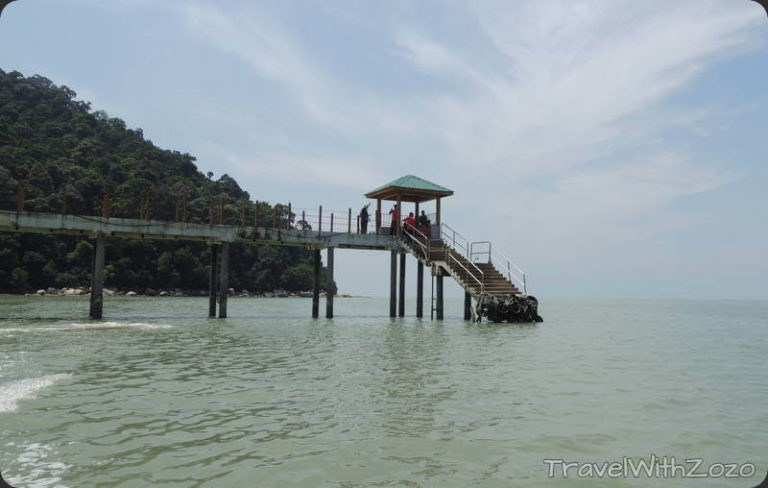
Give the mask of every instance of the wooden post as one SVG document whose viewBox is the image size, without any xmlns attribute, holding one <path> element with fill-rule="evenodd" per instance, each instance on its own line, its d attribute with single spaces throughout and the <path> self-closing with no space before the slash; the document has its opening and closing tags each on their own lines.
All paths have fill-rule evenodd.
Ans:
<svg viewBox="0 0 768 488">
<path fill-rule="evenodd" d="M 89 315 L 91 319 L 101 319 L 103 311 L 103 296 L 104 274 L 105 250 L 105 234 L 99 233 L 96 238 L 96 244 L 93 263 L 92 278 L 90 300 L 90 310 Z"/>
<path fill-rule="evenodd" d="M 289 201 L 288 208 L 288 216 L 286 225 L 286 229 L 290 229 L 291 227 L 291 220 L 292 206 L 290 202 Z"/>
<path fill-rule="evenodd" d="M 436 277 L 436 307 L 435 305 L 436 319 L 439 320 L 444 320 L 443 279 L 443 275 L 442 270 L 438 268 L 438 273 Z"/>
<path fill-rule="evenodd" d="M 381 211 L 381 199 L 377 199 L 377 206 L 375 218 L 375 229 L 377 236 L 380 232 L 382 218 Z"/>
<path fill-rule="evenodd" d="M 215 317 L 217 309 L 217 280 L 218 272 L 217 268 L 218 264 L 218 251 L 219 247 L 218 244 L 211 244 L 210 249 L 210 259 L 209 282 L 209 317 Z"/>
<path fill-rule="evenodd" d="M 306 211 L 302 210 L 302 221 L 301 230 L 306 231 L 306 226 L 307 224 L 306 219 L 305 212 Z"/>
<path fill-rule="evenodd" d="M 320 249 L 313 250 L 313 275 L 314 279 L 313 284 L 312 309 L 312 318 L 319 318 L 319 305 L 320 283 L 320 264 L 321 262 Z"/>
<path fill-rule="evenodd" d="M 225 242 L 221 244 L 220 253 L 221 253 L 219 275 L 219 318 L 223 319 L 227 317 L 227 309 L 228 289 L 229 258 L 230 242 Z"/>
<path fill-rule="evenodd" d="M 397 300 L 396 295 L 397 265 L 397 252 L 393 250 L 391 253 L 391 261 L 390 294 L 390 317 L 393 318 L 396 316 L 396 304 Z"/>
<path fill-rule="evenodd" d="M 416 315 L 419 319 L 423 317 L 423 289 L 424 267 L 422 261 L 417 259 L 417 290 Z"/>
<path fill-rule="evenodd" d="M 398 313 L 399 317 L 404 317 L 405 313 L 405 290 L 406 268 L 406 253 L 400 253 L 399 290 L 399 302 Z"/>
<path fill-rule="evenodd" d="M 348 234 L 351 234 L 352 226 L 351 227 L 352 219 L 352 210 L 350 207 L 348 210 Z"/>
<path fill-rule="evenodd" d="M 335 290 L 334 277 L 334 247 L 327 247 L 327 270 L 326 293 L 326 318 L 333 318 L 334 313 L 333 306 Z"/>
<path fill-rule="evenodd" d="M 465 292 L 464 303 L 464 320 L 467 321 L 471 319 L 471 296 L 469 292 Z"/>
<path fill-rule="evenodd" d="M 398 195 L 396 207 L 397 211 L 398 218 L 396 223 L 392 221 L 391 225 L 396 225 L 395 230 L 395 235 L 400 236 L 402 235 L 401 221 L 403 220 L 401 200 L 401 196 Z"/>
</svg>

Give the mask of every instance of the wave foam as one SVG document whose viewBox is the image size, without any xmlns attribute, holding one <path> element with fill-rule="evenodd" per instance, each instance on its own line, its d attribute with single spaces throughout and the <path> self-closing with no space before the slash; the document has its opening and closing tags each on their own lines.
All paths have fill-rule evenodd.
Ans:
<svg viewBox="0 0 768 488">
<path fill-rule="evenodd" d="M 52 385 L 58 381 L 71 378 L 71 374 L 57 374 L 55 375 L 50 375 L 37 378 L 31 378 L 10 382 L 11 383 L 0 384 L 0 412 L 10 412 L 16 410 L 18 402 L 25 399 L 34 398 L 35 394 L 41 390 Z"/>
<path fill-rule="evenodd" d="M 172 327 L 170 325 L 160 324 L 155 324 L 140 322 L 103 322 L 99 323 L 76 323 L 66 324 L 49 327 L 27 327 L 5 328 L 0 328 L 0 333 L 48 332 L 69 331 L 86 330 L 103 330 L 114 329 L 133 328 L 143 330 L 148 330 L 167 329 Z"/>
</svg>

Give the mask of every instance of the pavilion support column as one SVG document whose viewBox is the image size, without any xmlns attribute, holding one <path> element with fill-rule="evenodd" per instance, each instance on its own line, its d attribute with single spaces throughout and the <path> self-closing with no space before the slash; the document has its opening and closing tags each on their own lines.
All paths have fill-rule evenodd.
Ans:
<svg viewBox="0 0 768 488">
<path fill-rule="evenodd" d="M 393 318 L 396 316 L 396 308 L 397 301 L 396 292 L 397 270 L 397 251 L 391 251 L 390 282 L 390 317 Z"/>
<path fill-rule="evenodd" d="M 442 238 L 441 231 L 441 199 L 439 196 L 436 200 L 436 209 L 435 224 L 437 228 L 437 238 Z"/>
<path fill-rule="evenodd" d="M 443 275 L 442 270 L 438 268 L 438 272 L 436 278 L 436 301 L 435 305 L 436 317 L 437 320 L 444 320 L 444 312 Z"/>
<path fill-rule="evenodd" d="M 402 208 L 402 203 L 401 196 L 398 194 L 396 206 L 398 218 L 397 217 L 397 222 L 392 222 L 391 226 L 392 225 L 396 226 L 394 234 L 398 236 L 402 236 L 402 229 L 401 223 L 403 219 Z"/>
<path fill-rule="evenodd" d="M 318 248 L 313 251 L 313 279 L 312 312 L 312 318 L 317 319 L 319 316 L 319 306 L 320 284 L 321 252 Z"/>
<path fill-rule="evenodd" d="M 464 320 L 466 321 L 471 320 L 471 296 L 469 292 L 465 292 L 464 303 Z"/>
<path fill-rule="evenodd" d="M 381 208 L 381 199 L 377 199 L 377 207 L 375 219 L 375 226 L 376 234 L 379 235 L 382 221 Z"/>
<path fill-rule="evenodd" d="M 227 318 L 227 304 L 229 287 L 228 286 L 229 264 L 229 260 L 230 242 L 225 242 L 221 244 L 220 251 L 219 288 L 219 312 L 218 316 L 220 319 Z"/>
<path fill-rule="evenodd" d="M 326 296 L 326 318 L 333 318 L 334 313 L 333 309 L 333 305 L 335 291 L 334 276 L 334 247 L 327 247 L 327 273 Z"/>
<path fill-rule="evenodd" d="M 405 291 L 406 269 L 406 253 L 400 253 L 399 288 L 399 296 L 398 317 L 404 317 L 405 313 Z"/>
<path fill-rule="evenodd" d="M 423 289 L 424 267 L 423 263 L 417 259 L 417 285 L 416 308 L 416 314 L 417 318 L 423 318 Z"/>
<path fill-rule="evenodd" d="M 93 263 L 89 317 L 92 319 L 101 319 L 103 314 L 103 295 L 104 275 L 105 253 L 105 234 L 99 233 L 96 238 L 96 244 Z"/>
<path fill-rule="evenodd" d="M 210 260 L 209 283 L 209 317 L 216 317 L 217 307 L 217 296 L 218 256 L 219 244 L 211 244 L 210 249 Z"/>
</svg>

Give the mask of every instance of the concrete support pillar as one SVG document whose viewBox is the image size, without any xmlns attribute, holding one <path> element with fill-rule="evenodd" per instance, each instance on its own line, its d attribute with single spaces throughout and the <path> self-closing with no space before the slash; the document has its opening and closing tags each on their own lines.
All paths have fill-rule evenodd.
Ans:
<svg viewBox="0 0 768 488">
<path fill-rule="evenodd" d="M 313 279 L 312 312 L 312 318 L 317 319 L 319 316 L 319 301 L 320 287 L 321 251 L 317 249 L 313 251 Z"/>
<path fill-rule="evenodd" d="M 397 251 L 391 251 L 391 264 L 390 268 L 391 273 L 390 280 L 390 317 L 393 318 L 396 316 L 396 304 L 397 300 L 396 295 L 397 267 Z"/>
<path fill-rule="evenodd" d="M 467 292 L 465 292 L 464 303 L 464 320 L 466 321 L 471 320 L 471 295 Z"/>
<path fill-rule="evenodd" d="M 209 317 L 215 317 L 217 309 L 217 287 L 218 265 L 218 256 L 219 244 L 212 244 L 210 247 L 210 259 L 209 282 Z"/>
<path fill-rule="evenodd" d="M 436 279 L 436 305 L 435 303 L 436 319 L 439 320 L 443 320 L 444 318 L 443 281 L 443 277 L 442 270 L 439 270 Z"/>
<path fill-rule="evenodd" d="M 406 268 L 406 256 L 405 252 L 400 254 L 399 287 L 399 300 L 398 313 L 399 317 L 404 317 L 405 313 L 405 290 Z"/>
<path fill-rule="evenodd" d="M 326 318 L 333 318 L 334 313 L 333 308 L 333 304 L 335 291 L 334 276 L 334 248 L 330 246 L 327 250 L 327 273 L 326 296 Z"/>
<path fill-rule="evenodd" d="M 92 319 L 101 319 L 103 312 L 103 295 L 104 275 L 105 253 L 105 236 L 101 233 L 97 235 L 93 263 L 89 317 Z"/>
<path fill-rule="evenodd" d="M 419 260 L 417 260 L 417 285 L 416 308 L 416 314 L 417 318 L 423 318 L 423 289 L 424 267 L 423 263 Z"/>
<path fill-rule="evenodd" d="M 226 318 L 227 316 L 228 285 L 229 263 L 229 259 L 230 243 L 226 242 L 221 244 L 220 251 L 221 256 L 220 258 L 219 281 L 219 318 Z"/>
</svg>

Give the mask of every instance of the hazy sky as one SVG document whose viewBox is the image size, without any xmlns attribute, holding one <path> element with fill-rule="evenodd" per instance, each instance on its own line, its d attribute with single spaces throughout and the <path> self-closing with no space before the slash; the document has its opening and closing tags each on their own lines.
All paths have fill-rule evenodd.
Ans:
<svg viewBox="0 0 768 488">
<path fill-rule="evenodd" d="M 760 6 L 748 0 L 651 0 L 368 1 L 18 0 L 7 7 L 0 19 L 0 69 L 45 76 L 76 91 L 80 98 L 138 128 L 158 146 L 195 154 L 200 170 L 233 175 L 254 198 L 301 207 L 360 208 L 366 191 L 405 174 L 417 174 L 456 191 L 444 204 L 444 220 L 473 240 L 490 239 L 528 273 L 530 290 L 541 297 L 712 298 L 768 298 L 768 167 L 768 19 Z M 384 253 L 345 251 L 337 253 L 337 279 L 341 292 L 386 295 L 388 288 L 388 256 Z"/>
</svg>

